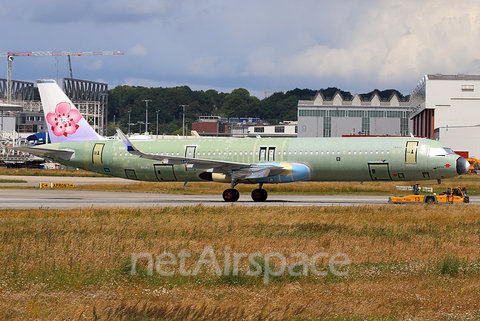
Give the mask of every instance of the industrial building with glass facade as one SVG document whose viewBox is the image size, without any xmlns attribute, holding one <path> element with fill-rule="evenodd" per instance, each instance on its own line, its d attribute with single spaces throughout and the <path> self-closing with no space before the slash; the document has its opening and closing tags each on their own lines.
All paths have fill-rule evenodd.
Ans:
<svg viewBox="0 0 480 321">
<path fill-rule="evenodd" d="M 408 101 L 400 100 L 397 95 L 393 94 L 388 100 L 382 101 L 377 93 L 374 93 L 372 97 L 366 101 L 362 100 L 358 94 L 354 96 L 352 100 L 344 100 L 340 93 L 336 93 L 333 99 L 329 100 L 324 98 L 321 93 L 318 93 L 314 100 L 300 100 L 298 103 L 298 137 L 338 137 L 350 135 L 357 135 L 380 136 L 386 135 L 393 136 L 404 136 L 409 135 L 409 127 L 410 123 L 409 119 L 410 105 Z"/>
</svg>

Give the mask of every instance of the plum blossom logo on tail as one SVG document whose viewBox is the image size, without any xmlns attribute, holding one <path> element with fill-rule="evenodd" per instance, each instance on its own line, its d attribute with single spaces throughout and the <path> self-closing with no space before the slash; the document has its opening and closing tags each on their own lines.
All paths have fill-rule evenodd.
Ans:
<svg viewBox="0 0 480 321">
<path fill-rule="evenodd" d="M 52 126 L 51 129 L 54 135 L 59 136 L 63 135 L 66 137 L 69 135 L 73 135 L 79 127 L 78 123 L 82 117 L 78 110 L 71 108 L 71 104 L 67 102 L 61 102 L 56 105 L 55 112 L 51 112 L 47 114 L 46 119 L 48 123 Z"/>
</svg>

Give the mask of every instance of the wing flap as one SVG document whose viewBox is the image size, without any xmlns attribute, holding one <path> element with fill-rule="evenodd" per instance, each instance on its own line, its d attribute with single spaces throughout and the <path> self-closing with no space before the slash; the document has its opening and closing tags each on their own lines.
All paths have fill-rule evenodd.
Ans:
<svg viewBox="0 0 480 321">
<path fill-rule="evenodd" d="M 241 169 L 240 170 L 236 170 L 231 173 L 232 178 L 244 180 L 245 179 L 257 179 L 280 174 L 284 169 L 283 167 L 273 165 L 269 164 L 261 165 L 257 164 L 255 165 L 251 165 L 250 167 Z"/>
</svg>

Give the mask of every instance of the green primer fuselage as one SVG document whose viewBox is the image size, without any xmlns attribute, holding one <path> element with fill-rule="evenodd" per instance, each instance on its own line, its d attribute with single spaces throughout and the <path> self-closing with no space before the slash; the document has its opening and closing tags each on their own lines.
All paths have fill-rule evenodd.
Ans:
<svg viewBox="0 0 480 321">
<path fill-rule="evenodd" d="M 132 141 L 137 149 L 146 154 L 172 156 L 253 164 L 264 163 L 300 163 L 309 167 L 311 174 L 310 181 L 369 181 L 374 180 L 412 181 L 440 179 L 457 176 L 456 163 L 459 156 L 455 154 L 436 156 L 429 156 L 430 148 L 449 148 L 443 144 L 433 140 L 409 137 L 376 138 L 372 137 L 354 137 L 350 138 L 208 138 L 186 139 L 165 139 L 141 141 Z M 63 164 L 113 176 L 146 181 L 205 181 L 198 176 L 207 169 L 196 169 L 186 164 L 171 165 L 166 162 L 147 159 L 130 154 L 121 140 L 101 140 L 95 141 L 61 143 L 37 146 L 52 149 L 67 149 L 75 151 L 74 157 L 67 160 L 51 157 Z"/>
</svg>

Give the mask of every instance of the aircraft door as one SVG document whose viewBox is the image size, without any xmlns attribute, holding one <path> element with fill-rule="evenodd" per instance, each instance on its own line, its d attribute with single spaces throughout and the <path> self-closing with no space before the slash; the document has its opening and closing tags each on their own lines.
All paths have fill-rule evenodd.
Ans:
<svg viewBox="0 0 480 321">
<path fill-rule="evenodd" d="M 125 169 L 125 173 L 127 178 L 130 179 L 138 180 L 137 179 L 139 178 L 137 178 L 135 170 L 131 169 Z"/>
<path fill-rule="evenodd" d="M 158 164 L 154 165 L 155 174 L 159 182 L 160 181 L 175 181 L 177 180 L 173 169 L 173 165 L 163 164 Z"/>
<path fill-rule="evenodd" d="M 259 161 L 265 161 L 266 159 L 267 147 L 260 147 Z"/>
<path fill-rule="evenodd" d="M 268 151 L 268 161 L 274 161 L 275 159 L 275 147 L 270 147 Z"/>
<path fill-rule="evenodd" d="M 195 158 L 196 148 L 196 146 L 186 146 L 185 153 L 185 157 L 191 158 Z"/>
<path fill-rule="evenodd" d="M 408 164 L 416 164 L 417 162 L 417 153 L 418 141 L 408 141 L 406 146 L 405 157 L 405 163 Z"/>
<path fill-rule="evenodd" d="M 389 164 L 387 163 L 368 163 L 369 167 L 370 175 L 373 181 L 390 181 L 392 180 L 389 172 Z"/>
<path fill-rule="evenodd" d="M 260 147 L 259 160 L 260 161 L 274 161 L 275 159 L 275 151 L 276 147 Z"/>
<path fill-rule="evenodd" d="M 103 152 L 104 144 L 98 143 L 94 145 L 92 156 L 92 161 L 93 165 L 98 165 L 96 166 L 103 165 L 102 156 Z"/>
<path fill-rule="evenodd" d="M 185 151 L 185 157 L 191 158 L 195 158 L 196 152 L 196 146 L 186 146 Z M 190 171 L 194 171 L 196 170 L 188 166 L 186 166 L 185 169 L 187 172 Z"/>
</svg>

